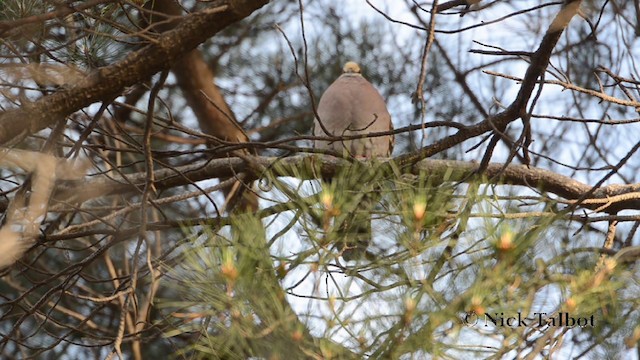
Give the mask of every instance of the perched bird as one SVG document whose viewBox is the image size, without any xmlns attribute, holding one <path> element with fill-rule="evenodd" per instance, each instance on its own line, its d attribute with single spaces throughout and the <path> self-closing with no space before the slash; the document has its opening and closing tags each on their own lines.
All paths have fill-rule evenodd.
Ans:
<svg viewBox="0 0 640 360">
<path fill-rule="evenodd" d="M 315 119 L 314 136 L 335 136 L 358 135 L 389 131 L 393 129 L 391 117 L 387 109 L 385 101 L 375 87 L 362 76 L 360 67 L 357 63 L 350 61 L 343 66 L 343 74 L 325 91 L 320 100 L 317 110 L 318 118 Z M 389 157 L 392 151 L 394 143 L 393 135 L 348 140 L 326 141 L 321 140 L 315 141 L 315 147 L 321 149 L 332 150 L 355 157 L 373 158 L 378 157 Z"/>
<path fill-rule="evenodd" d="M 373 85 L 362 76 L 360 67 L 357 63 L 350 61 L 343 66 L 343 74 L 331 84 L 321 97 L 318 107 L 314 127 L 314 136 L 339 137 L 385 132 L 393 130 L 391 118 L 383 98 Z M 339 221 L 337 234 L 340 242 L 343 246 L 343 259 L 348 260 L 361 258 L 367 254 L 366 250 L 371 239 L 371 223 L 370 212 L 379 200 L 375 185 L 370 183 L 373 178 L 370 171 L 359 169 L 346 174 L 348 178 L 338 184 L 345 193 L 352 193 L 351 206 L 346 206 Z M 365 137 L 354 139 L 316 140 L 314 146 L 319 149 L 331 150 L 350 157 L 367 159 L 389 157 L 392 153 L 394 142 L 394 135 L 383 135 L 374 137 Z"/>
</svg>

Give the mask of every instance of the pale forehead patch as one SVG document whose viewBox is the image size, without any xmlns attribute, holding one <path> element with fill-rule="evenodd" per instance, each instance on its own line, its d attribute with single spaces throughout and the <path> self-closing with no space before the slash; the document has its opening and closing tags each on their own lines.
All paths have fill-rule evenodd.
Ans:
<svg viewBox="0 0 640 360">
<path fill-rule="evenodd" d="M 360 67 L 357 63 L 352 61 L 348 61 L 344 66 L 343 69 L 343 73 L 357 73 L 357 74 L 361 73 L 361 71 Z"/>
</svg>

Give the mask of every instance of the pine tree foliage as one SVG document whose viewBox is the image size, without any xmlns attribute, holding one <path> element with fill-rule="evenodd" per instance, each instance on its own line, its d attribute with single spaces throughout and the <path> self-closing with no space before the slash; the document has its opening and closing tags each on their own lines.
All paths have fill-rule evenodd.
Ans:
<svg viewBox="0 0 640 360">
<path fill-rule="evenodd" d="M 172 358 L 224 359 L 631 358 L 640 352 L 639 223 L 639 53 L 640 13 L 637 1 L 500 1 L 168 0 L 0 0 L 0 335 L 0 357 L 23 359 L 92 358 L 127 359 Z M 365 77 L 381 91 L 394 121 L 396 145 L 392 158 L 360 161 L 313 149 L 311 132 L 319 98 L 349 60 L 359 61 Z M 373 236 L 363 244 L 347 236 L 354 222 L 370 222 Z M 361 258 L 348 256 L 355 246 L 365 250 Z"/>
</svg>

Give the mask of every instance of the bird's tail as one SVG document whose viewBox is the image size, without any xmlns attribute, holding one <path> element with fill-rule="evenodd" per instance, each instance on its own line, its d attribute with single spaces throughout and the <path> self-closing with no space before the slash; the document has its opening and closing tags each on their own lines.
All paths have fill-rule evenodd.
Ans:
<svg viewBox="0 0 640 360">
<path fill-rule="evenodd" d="M 338 179 L 336 191 L 342 194 L 342 208 L 341 215 L 336 218 L 335 226 L 337 239 L 337 247 L 346 261 L 372 258 L 372 254 L 367 250 L 372 240 L 372 233 L 371 214 L 382 198 L 378 177 L 375 169 L 359 164 L 354 164 Z"/>
<path fill-rule="evenodd" d="M 371 212 L 375 207 L 379 199 L 379 194 L 369 193 L 362 194 L 361 200 L 356 204 L 354 211 L 345 218 L 337 232 L 343 258 L 347 261 L 363 259 L 371 259 L 372 255 L 367 250 L 372 240 L 372 231 Z"/>
</svg>

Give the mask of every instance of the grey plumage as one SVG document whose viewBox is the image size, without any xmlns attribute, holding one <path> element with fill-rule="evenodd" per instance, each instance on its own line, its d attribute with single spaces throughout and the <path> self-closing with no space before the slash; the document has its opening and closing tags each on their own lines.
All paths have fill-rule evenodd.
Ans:
<svg viewBox="0 0 640 360">
<path fill-rule="evenodd" d="M 360 73 L 360 67 L 354 62 L 347 62 L 343 69 L 343 74 L 325 91 L 320 100 L 317 110 L 319 118 L 315 119 L 314 136 L 334 136 L 357 135 L 389 131 L 393 129 L 391 118 L 384 100 L 378 91 Z M 350 140 L 327 141 L 321 140 L 315 141 L 315 148 L 346 152 L 349 156 L 370 158 L 379 157 L 389 157 L 392 151 L 394 142 L 394 136 L 390 135 Z M 330 133 L 325 134 L 322 126 Z"/>
<path fill-rule="evenodd" d="M 331 84 L 321 97 L 317 110 L 313 134 L 317 136 L 340 137 L 354 135 L 365 135 L 373 133 L 389 131 L 393 129 L 391 118 L 383 98 L 373 85 L 360 74 L 360 67 L 354 62 L 347 62 L 343 69 L 343 74 Z M 342 216 L 336 219 L 338 228 L 337 235 L 344 249 L 342 255 L 345 260 L 357 259 L 367 254 L 366 250 L 371 239 L 371 225 L 370 212 L 379 199 L 375 186 L 369 182 L 375 179 L 374 172 L 356 168 L 346 174 L 348 178 L 337 184 L 351 197 L 352 201 L 345 202 L 345 208 Z M 381 136 L 347 140 L 316 140 L 314 146 L 319 149 L 330 150 L 352 157 L 370 159 L 390 156 L 394 145 L 394 135 Z"/>
</svg>

